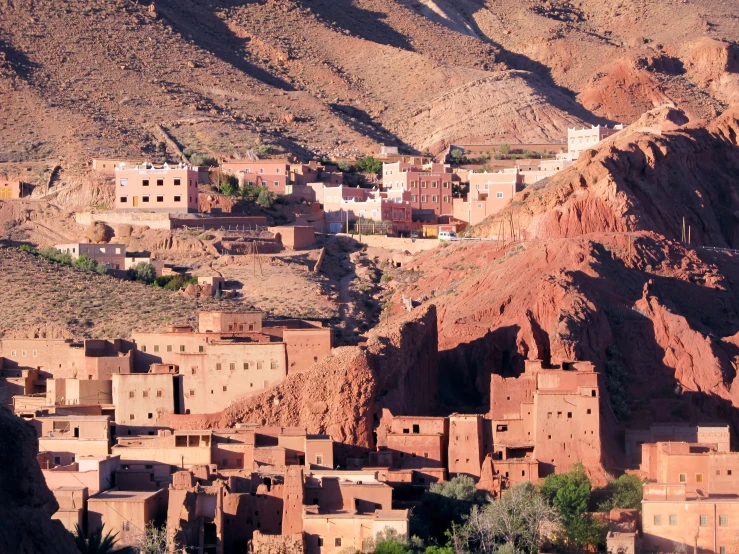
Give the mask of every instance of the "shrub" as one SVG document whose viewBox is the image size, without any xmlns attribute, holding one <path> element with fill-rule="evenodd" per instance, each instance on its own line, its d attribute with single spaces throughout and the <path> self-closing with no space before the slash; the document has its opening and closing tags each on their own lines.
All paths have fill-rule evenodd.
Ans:
<svg viewBox="0 0 739 554">
<path fill-rule="evenodd" d="M 382 169 L 382 162 L 376 159 L 371 156 L 367 156 L 362 158 L 357 159 L 356 164 L 357 169 L 363 173 L 376 174 L 381 173 Z"/>
<path fill-rule="evenodd" d="M 218 162 L 214 157 L 207 154 L 197 153 L 191 155 L 189 159 L 193 166 L 207 166 L 214 167 L 218 166 Z"/>
<path fill-rule="evenodd" d="M 258 186 L 243 185 L 239 192 L 244 199 L 254 202 L 258 199 L 260 192 L 265 188 Z"/>
<path fill-rule="evenodd" d="M 343 172 L 347 172 L 351 171 L 352 167 L 350 163 L 346 160 L 342 160 L 338 162 L 337 166 L 339 170 Z"/>
<path fill-rule="evenodd" d="M 257 204 L 264 208 L 271 208 L 275 201 L 273 194 L 269 192 L 265 187 L 260 192 L 256 201 Z"/>
<path fill-rule="evenodd" d="M 273 150 L 273 145 L 266 143 L 261 143 L 254 146 L 253 151 L 259 156 L 265 156 L 270 154 Z"/>
<path fill-rule="evenodd" d="M 145 262 L 140 262 L 135 266 L 130 268 L 127 273 L 129 279 L 145 283 L 150 285 L 156 278 L 156 270 L 153 264 Z"/>
<path fill-rule="evenodd" d="M 193 277 L 187 274 L 182 275 L 166 276 L 157 277 L 153 282 L 154 286 L 163 288 L 167 290 L 177 291 L 191 284 L 197 284 L 198 280 L 197 277 Z"/>
<path fill-rule="evenodd" d="M 643 493 L 643 484 L 640 478 L 634 475 L 625 474 L 612 481 L 606 486 L 604 491 L 609 497 L 599 505 L 598 510 L 606 512 L 615 508 L 640 510 Z"/>
<path fill-rule="evenodd" d="M 450 151 L 450 156 L 451 158 L 453 163 L 460 164 L 464 162 L 465 156 L 463 151 L 459 149 L 454 149 Z"/>
<path fill-rule="evenodd" d="M 101 274 L 105 274 L 107 270 L 105 265 L 96 261 L 92 258 L 86 255 L 81 255 L 75 260 L 72 265 L 77 268 L 87 271 L 95 272 Z"/>
<path fill-rule="evenodd" d="M 188 158 L 188 159 L 192 157 L 193 154 L 195 154 L 195 150 L 193 148 L 189 147 L 188 147 L 183 150 L 183 155 Z"/>
<path fill-rule="evenodd" d="M 506 155 L 510 154 L 511 150 L 510 145 L 506 143 L 504 143 L 500 145 L 499 150 L 501 154 Z"/>
<path fill-rule="evenodd" d="M 32 252 L 32 248 L 28 245 L 26 244 L 22 244 L 19 248 L 19 250 L 24 251 L 22 252 L 30 253 Z"/>
<path fill-rule="evenodd" d="M 42 249 L 38 250 L 38 254 L 43 257 L 51 261 L 68 265 L 72 265 L 72 258 L 70 254 L 64 253 L 53 247 L 47 247 Z"/>
<path fill-rule="evenodd" d="M 226 180 L 226 181 L 221 183 L 220 188 L 221 193 L 227 196 L 235 196 L 239 191 L 238 187 L 233 184 L 230 180 Z"/>
</svg>

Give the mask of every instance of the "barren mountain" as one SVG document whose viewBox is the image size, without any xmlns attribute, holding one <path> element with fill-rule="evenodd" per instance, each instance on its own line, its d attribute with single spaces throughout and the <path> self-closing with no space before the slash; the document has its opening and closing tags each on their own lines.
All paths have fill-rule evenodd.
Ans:
<svg viewBox="0 0 739 554">
<path fill-rule="evenodd" d="M 562 140 L 568 126 L 601 121 L 598 116 L 629 122 L 655 103 L 671 98 L 701 116 L 717 113 L 736 95 L 736 19 L 729 2 L 702 0 L 688 3 L 552 2 L 529 1 L 484 3 L 480 1 L 407 3 L 400 0 L 276 0 L 249 2 L 218 0 L 211 2 L 157 0 L 150 5 L 126 0 L 52 2 L 48 0 L 5 0 L 0 11 L 0 162 L 63 161 L 64 167 L 92 156 L 121 155 L 162 159 L 169 135 L 181 146 L 223 155 L 237 154 L 260 141 L 306 157 L 324 153 L 339 157 L 372 152 L 380 142 L 437 152 L 454 140 Z M 663 25 L 667 13 L 675 24 Z M 171 145 L 167 156 L 177 160 Z"/>
</svg>

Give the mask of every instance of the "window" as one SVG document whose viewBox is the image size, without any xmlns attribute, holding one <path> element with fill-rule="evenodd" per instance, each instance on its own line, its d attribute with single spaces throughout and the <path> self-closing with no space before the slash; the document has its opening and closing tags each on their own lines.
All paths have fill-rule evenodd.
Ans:
<svg viewBox="0 0 739 554">
<path fill-rule="evenodd" d="M 174 178 L 174 185 L 177 186 L 181 185 L 181 179 L 179 178 Z"/>
<path fill-rule="evenodd" d="M 324 542 L 323 537 L 318 537 L 318 547 L 322 547 L 324 546 Z"/>
<path fill-rule="evenodd" d="M 591 414 L 592 410 L 591 409 L 587 409 L 587 414 Z"/>
<path fill-rule="evenodd" d="M 216 363 L 216 370 L 220 370 L 222 369 L 221 367 L 221 363 Z"/>
<path fill-rule="evenodd" d="M 413 433 L 415 434 L 419 434 L 420 432 L 420 427 L 418 424 L 414 424 L 413 427 Z"/>
<path fill-rule="evenodd" d="M 244 362 L 243 365 L 243 369 L 245 370 L 249 370 L 249 362 Z"/>
<path fill-rule="evenodd" d="M 134 420 L 134 414 L 130 414 L 129 417 L 130 420 Z"/>
<path fill-rule="evenodd" d="M 703 482 L 703 474 L 699 473 L 697 474 L 696 475 L 696 482 L 699 483 Z"/>
<path fill-rule="evenodd" d="M 164 179 L 157 179 L 156 183 L 158 187 L 159 186 L 163 186 L 164 184 Z"/>
<path fill-rule="evenodd" d="M 259 370 L 262 369 L 263 365 L 263 362 L 259 361 L 261 362 L 257 362 L 257 368 L 255 369 Z"/>
<path fill-rule="evenodd" d="M 496 192 L 496 198 L 504 198 L 504 193 L 502 192 Z"/>
<path fill-rule="evenodd" d="M 172 352 L 172 345 L 167 345 L 167 352 Z"/>
<path fill-rule="evenodd" d="M 135 392 L 133 391 L 129 391 L 129 398 L 134 398 L 135 396 Z"/>
<path fill-rule="evenodd" d="M 427 197 L 426 195 L 422 195 L 421 197 L 421 201 L 423 202 L 427 202 Z"/>
<path fill-rule="evenodd" d="M 156 197 L 156 202 L 163 202 L 164 200 L 164 196 L 160 195 L 159 195 L 157 196 Z"/>
<path fill-rule="evenodd" d="M 227 392 L 228 389 L 227 386 L 224 385 L 223 388 L 223 392 Z"/>
<path fill-rule="evenodd" d="M 262 168 L 260 168 L 259 172 L 260 174 L 264 174 L 264 169 Z"/>
<path fill-rule="evenodd" d="M 123 531 L 129 531 L 130 527 L 130 525 L 129 521 L 123 521 L 122 526 Z"/>
<path fill-rule="evenodd" d="M 699 521 L 699 525 L 702 526 L 707 526 L 708 521 L 708 517 L 705 515 L 700 515 Z"/>
<path fill-rule="evenodd" d="M 732 475 L 732 470 L 730 469 L 728 470 L 727 471 L 727 475 L 730 476 Z"/>
<path fill-rule="evenodd" d="M 141 352 L 145 352 L 147 351 L 146 346 L 147 345 L 142 345 L 141 350 L 143 351 Z"/>
<path fill-rule="evenodd" d="M 274 181 L 273 183 L 274 187 L 279 187 L 279 181 Z"/>
<path fill-rule="evenodd" d="M 722 527 L 727 527 L 728 525 L 728 516 L 726 515 L 720 515 L 719 518 L 719 526 Z"/>
<path fill-rule="evenodd" d="M 156 393 L 156 397 L 158 398 L 162 398 L 163 394 L 163 391 L 161 390 L 157 390 Z"/>
<path fill-rule="evenodd" d="M 201 344 L 198 348 L 198 350 L 200 353 L 204 352 L 204 346 L 202 345 Z"/>
<path fill-rule="evenodd" d="M 676 526 L 677 524 L 677 516 L 673 514 L 669 515 L 669 525 L 672 526 Z"/>
<path fill-rule="evenodd" d="M 149 391 L 147 390 L 145 390 L 142 392 L 143 398 L 148 398 L 149 394 Z"/>
<path fill-rule="evenodd" d="M 321 455 L 316 455 L 316 464 L 318 465 L 322 465 L 323 463 L 323 456 Z"/>
<path fill-rule="evenodd" d="M 149 201 L 149 196 L 147 195 L 143 195 L 142 198 L 142 202 L 148 203 Z"/>
<path fill-rule="evenodd" d="M 189 393 L 191 397 L 195 395 L 195 391 L 194 389 L 190 389 Z"/>
<path fill-rule="evenodd" d="M 127 203 L 127 198 L 126 196 L 122 196 L 121 198 L 120 196 L 120 202 L 123 203 Z"/>
<path fill-rule="evenodd" d="M 179 350 L 181 352 L 185 352 L 185 345 L 180 345 Z"/>
<path fill-rule="evenodd" d="M 449 202 L 449 198 L 448 196 L 444 196 L 443 198 L 443 202 L 447 203 Z"/>
<path fill-rule="evenodd" d="M 57 464 L 61 464 L 61 458 L 59 456 L 55 456 L 54 459 L 54 463 Z"/>
<path fill-rule="evenodd" d="M 567 414 L 567 418 L 572 418 L 572 412 L 568 412 Z"/>
<path fill-rule="evenodd" d="M 436 196 L 432 196 L 432 200 L 433 202 L 437 202 L 438 201 L 438 197 Z"/>
<path fill-rule="evenodd" d="M 159 352 L 159 345 L 154 345 L 153 350 L 154 348 L 154 352 Z"/>
<path fill-rule="evenodd" d="M 719 549 L 719 554 L 726 554 L 726 547 L 722 546 Z"/>
<path fill-rule="evenodd" d="M 342 543 L 342 539 L 340 537 L 336 537 L 335 540 L 335 547 L 341 547 Z"/>
<path fill-rule="evenodd" d="M 686 474 L 684 473 L 680 473 L 679 476 L 679 482 L 681 483 L 685 483 L 686 481 Z"/>
<path fill-rule="evenodd" d="M 174 202 L 180 202 L 181 200 L 181 196 L 179 195 L 175 195 L 174 198 Z"/>
<path fill-rule="evenodd" d="M 229 362 L 229 369 L 232 371 L 234 371 L 236 366 L 235 362 L 231 362 L 230 364 Z"/>
<path fill-rule="evenodd" d="M 148 419 L 153 419 L 153 415 L 152 413 L 148 413 L 147 416 Z"/>
<path fill-rule="evenodd" d="M 120 182 L 120 186 L 127 186 L 127 179 L 121 179 Z"/>
<path fill-rule="evenodd" d="M 415 202 L 417 201 L 417 197 L 416 195 L 412 195 L 412 201 Z"/>
<path fill-rule="evenodd" d="M 142 186 L 149 186 L 149 179 L 143 179 L 142 182 Z"/>
<path fill-rule="evenodd" d="M 276 361 L 271 361 L 270 368 L 273 369 L 277 369 L 278 367 L 278 362 Z"/>
</svg>

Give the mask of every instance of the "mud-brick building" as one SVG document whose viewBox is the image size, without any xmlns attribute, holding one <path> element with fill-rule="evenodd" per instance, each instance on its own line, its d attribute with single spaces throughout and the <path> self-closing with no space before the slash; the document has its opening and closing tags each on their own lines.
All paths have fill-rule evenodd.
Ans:
<svg viewBox="0 0 739 554">
<path fill-rule="evenodd" d="M 122 212 L 158 212 L 179 213 L 198 212 L 198 168 L 181 164 L 170 166 L 166 164 L 158 167 L 145 163 L 131 167 L 122 164 L 114 170 L 115 178 L 115 210 Z"/>
<path fill-rule="evenodd" d="M 17 199 L 27 196 L 32 190 L 32 185 L 18 180 L 8 180 L 0 179 L 0 200 Z"/>
<path fill-rule="evenodd" d="M 597 374 L 591 362 L 564 362 L 557 368 L 549 369 L 540 361 L 526 361 L 524 373 L 516 377 L 491 376 L 491 409 L 489 413 L 492 429 L 495 459 L 532 458 L 539 462 L 539 470 L 541 477 L 553 472 L 561 473 L 568 471 L 574 463 L 599 465 L 601 456 L 599 393 Z"/>
</svg>

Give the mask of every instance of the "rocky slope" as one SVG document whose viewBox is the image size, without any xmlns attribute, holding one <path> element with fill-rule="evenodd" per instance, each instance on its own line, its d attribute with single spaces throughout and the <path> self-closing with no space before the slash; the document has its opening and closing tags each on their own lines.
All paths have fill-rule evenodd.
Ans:
<svg viewBox="0 0 739 554">
<path fill-rule="evenodd" d="M 57 501 L 47 487 L 36 458 L 38 447 L 35 432 L 31 425 L 11 414 L 7 408 L 0 406 L 0 462 L 4 470 L 0 473 L 0 517 L 2 521 L 0 528 L 0 552 L 19 554 L 75 554 L 79 552 L 75 545 L 72 535 L 57 521 L 51 519 L 51 515 L 57 511 L 58 507 Z"/>
<path fill-rule="evenodd" d="M 638 426 L 650 421 L 687 421 L 724 420 L 738 426 L 739 389 L 735 384 L 739 322 L 739 255 L 731 250 L 708 250 L 695 245 L 736 246 L 733 199 L 739 170 L 735 115 L 729 113 L 706 126 L 684 124 L 684 115 L 671 109 L 653 112 L 551 180 L 525 189 L 505 212 L 473 229 L 473 234 L 487 237 L 512 228 L 526 240 L 505 244 L 494 241 L 459 243 L 421 254 L 394 274 L 395 305 L 402 295 L 437 306 L 443 399 L 452 409 L 489 405 L 489 374 L 521 371 L 524 359 L 542 359 L 555 364 L 568 360 L 592 360 L 601 375 L 603 427 L 608 463 L 613 470 L 621 467 L 618 426 Z M 692 246 L 679 241 L 682 215 L 693 229 Z"/>
<path fill-rule="evenodd" d="M 373 448 L 378 438 L 389 425 L 390 414 L 428 414 L 435 410 L 438 390 L 436 310 L 432 304 L 408 313 L 399 314 L 376 328 L 363 346 L 335 348 L 331 356 L 307 372 L 293 375 L 271 390 L 235 403 L 221 413 L 204 416 L 173 416 L 169 424 L 176 428 L 216 428 L 229 427 L 241 422 L 275 425 L 307 427 L 309 433 L 330 434 L 336 442 L 361 448 Z"/>
</svg>

